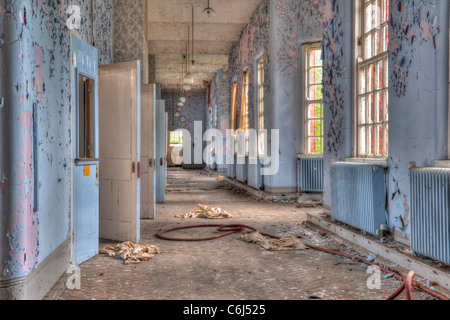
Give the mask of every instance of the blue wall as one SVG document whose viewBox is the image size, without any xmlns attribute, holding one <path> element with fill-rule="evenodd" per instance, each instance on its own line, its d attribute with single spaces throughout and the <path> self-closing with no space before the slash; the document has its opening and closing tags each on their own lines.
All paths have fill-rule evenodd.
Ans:
<svg viewBox="0 0 450 320">
<path fill-rule="evenodd" d="M 0 209 L 1 213 L 0 226 L 0 280 L 12 279 L 25 276 L 47 257 L 70 236 L 70 223 L 71 121 L 71 96 L 69 54 L 70 46 L 70 32 L 66 24 L 69 15 L 66 11 L 69 5 L 78 5 L 81 10 L 81 28 L 77 31 L 84 41 L 99 46 L 99 64 L 112 63 L 112 0 L 94 0 L 91 12 L 91 0 L 63 1 L 12 1 L 0 0 L 0 67 L 2 74 L 0 81 L 0 100 L 3 96 L 4 104 L 0 109 L 0 158 Z M 37 139 L 33 140 L 33 104 L 36 104 Z M 33 153 L 33 142 L 37 145 L 37 154 Z M 39 200 L 40 208 L 35 208 L 35 200 Z M 33 166 L 36 158 L 39 167 Z M 36 190 L 37 199 L 33 196 Z M 34 180 L 37 172 L 38 179 Z"/>
</svg>

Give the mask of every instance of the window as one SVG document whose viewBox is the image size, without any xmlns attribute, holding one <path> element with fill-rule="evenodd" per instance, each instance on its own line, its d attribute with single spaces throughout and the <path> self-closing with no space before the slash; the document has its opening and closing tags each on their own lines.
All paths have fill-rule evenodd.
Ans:
<svg viewBox="0 0 450 320">
<path fill-rule="evenodd" d="M 240 129 L 245 132 L 245 153 L 248 154 L 249 150 L 248 140 L 249 136 L 248 137 L 249 121 L 248 99 L 248 91 L 249 81 L 248 74 L 246 71 L 243 75 L 242 95 L 241 106 L 241 111 L 240 124 L 239 129 Z"/>
<path fill-rule="evenodd" d="M 242 94 L 241 107 L 241 111 L 240 124 L 239 129 L 246 131 L 249 129 L 248 107 L 248 73 L 244 73 L 243 76 Z"/>
<path fill-rule="evenodd" d="M 384 157 L 388 155 L 388 54 L 388 30 L 389 0 L 361 0 L 359 30 L 358 41 L 360 45 L 359 57 L 357 64 L 357 106 L 356 110 L 357 130 L 357 154 L 359 157 L 370 158 Z"/>
<path fill-rule="evenodd" d="M 264 59 L 260 58 L 258 61 L 258 73 L 257 94 L 258 116 L 258 152 L 260 155 L 265 153 L 265 145 L 264 134 L 263 130 L 265 129 L 264 104 Z"/>
<path fill-rule="evenodd" d="M 78 159 L 91 159 L 95 158 L 95 113 L 94 82 L 93 80 L 80 75 L 78 79 L 78 89 L 79 93 L 78 110 Z"/>
<path fill-rule="evenodd" d="M 182 145 L 183 143 L 183 132 L 179 131 L 174 131 L 176 132 L 170 132 L 170 145 L 173 146 L 178 145 Z"/>
<path fill-rule="evenodd" d="M 236 130 L 237 128 L 237 117 L 236 100 L 237 88 L 237 84 L 235 81 L 232 85 L 231 92 L 231 125 L 230 129 L 232 130 Z"/>
<path fill-rule="evenodd" d="M 320 42 L 313 44 L 308 44 L 304 46 L 305 60 L 304 82 L 306 86 L 305 88 L 306 96 L 305 106 L 306 134 L 306 154 L 322 154 L 324 145 L 323 124 L 323 72 L 322 51 Z"/>
</svg>

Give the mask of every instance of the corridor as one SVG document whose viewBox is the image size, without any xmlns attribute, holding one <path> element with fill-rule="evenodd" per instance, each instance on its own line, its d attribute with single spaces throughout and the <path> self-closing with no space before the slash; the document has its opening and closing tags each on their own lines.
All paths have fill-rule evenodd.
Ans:
<svg viewBox="0 0 450 320">
<path fill-rule="evenodd" d="M 181 0 L 0 0 L 0 300 L 352 300 L 387 300 L 400 287 L 400 300 L 449 300 L 450 287 L 450 0 Z M 163 231 L 177 229 L 168 236 L 195 239 L 226 234 L 234 225 L 246 225 L 277 238 L 290 239 L 296 250 L 269 251 L 261 245 L 238 239 L 250 235 L 243 230 L 210 241 L 172 241 L 156 236 Z M 233 216 L 228 219 L 181 219 L 201 205 L 220 208 Z M 126 258 L 150 260 L 130 265 L 103 252 L 122 246 L 131 247 Z"/>
<path fill-rule="evenodd" d="M 160 240 L 155 235 L 162 230 L 194 225 L 215 224 L 245 224 L 266 233 L 280 236 L 287 233 L 301 237 L 302 241 L 331 249 L 364 256 L 364 252 L 356 252 L 303 223 L 307 212 L 322 212 L 321 208 L 298 208 L 296 203 L 276 203 L 257 200 L 231 187 L 225 182 L 220 180 L 216 174 L 212 176 L 204 171 L 171 169 L 168 173 L 168 186 L 166 203 L 157 205 L 157 220 L 143 220 L 141 224 L 141 244 L 156 245 L 162 252 L 152 260 L 135 265 L 124 265 L 122 260 L 101 255 L 95 257 L 81 265 L 81 290 L 68 290 L 65 285 L 67 275 L 63 277 L 47 295 L 45 299 L 72 300 L 224 300 L 305 300 L 318 293 L 324 293 L 325 300 L 384 300 L 402 284 L 394 279 L 382 279 L 381 290 L 368 290 L 367 285 L 369 275 L 364 264 L 312 250 L 287 252 L 272 252 L 264 250 L 256 244 L 249 244 L 237 239 L 240 234 L 233 235 L 216 240 L 201 242 L 173 242 Z M 214 221 L 201 219 L 183 220 L 174 216 L 183 215 L 194 208 L 198 204 L 216 205 L 234 215 L 232 219 Z M 215 228 L 207 229 L 193 229 L 171 233 L 170 237 L 198 238 L 217 235 Z M 414 293 L 414 298 L 424 300 L 431 297 L 419 291 Z M 100 248 L 112 242 L 101 241 Z"/>
</svg>

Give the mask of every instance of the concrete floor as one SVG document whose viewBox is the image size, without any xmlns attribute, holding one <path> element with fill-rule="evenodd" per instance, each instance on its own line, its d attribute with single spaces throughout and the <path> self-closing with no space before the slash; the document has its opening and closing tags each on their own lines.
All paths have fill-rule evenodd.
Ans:
<svg viewBox="0 0 450 320">
<path fill-rule="evenodd" d="M 280 236 L 287 233 L 302 237 L 302 241 L 332 249 L 364 256 L 368 253 L 358 253 L 305 224 L 306 212 L 318 212 L 320 208 L 298 208 L 295 203 L 281 202 L 275 203 L 256 200 L 230 187 L 226 183 L 200 171 L 190 171 L 170 170 L 168 176 L 167 203 L 157 205 L 157 219 L 141 221 L 141 243 L 155 245 L 162 251 L 152 261 L 128 266 L 118 259 L 99 255 L 81 265 L 81 290 L 69 290 L 65 288 L 66 275 L 62 277 L 45 299 L 70 300 L 129 300 L 307 300 L 312 293 L 325 293 L 324 300 L 384 300 L 402 284 L 395 279 L 381 279 L 381 290 L 368 290 L 366 283 L 370 276 L 365 265 L 350 260 L 313 250 L 290 252 L 268 252 L 254 244 L 249 244 L 237 239 L 237 234 L 216 240 L 203 242 L 174 242 L 161 240 L 154 236 L 160 231 L 177 227 L 204 224 L 245 224 L 267 233 Z M 233 219 L 216 221 L 199 219 L 183 220 L 174 216 L 194 210 L 197 204 L 215 205 L 233 214 Z M 176 231 L 169 236 L 196 238 L 218 234 L 214 228 Z M 415 300 L 431 299 L 428 295 L 414 291 Z M 101 247 L 112 242 L 101 240 Z"/>
</svg>

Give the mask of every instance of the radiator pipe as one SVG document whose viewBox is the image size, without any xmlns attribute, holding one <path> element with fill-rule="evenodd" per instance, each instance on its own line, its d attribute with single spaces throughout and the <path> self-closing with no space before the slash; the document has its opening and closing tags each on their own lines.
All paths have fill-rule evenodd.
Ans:
<svg viewBox="0 0 450 320">
<path fill-rule="evenodd" d="M 187 241 L 191 242 L 198 241 L 204 241 L 216 239 L 241 232 L 246 234 L 258 231 L 257 229 L 246 225 L 236 224 L 229 225 L 199 225 L 180 227 L 160 231 L 156 236 L 160 239 L 171 241 Z M 411 287 L 414 286 L 423 291 L 438 299 L 446 301 L 449 299 L 416 282 L 413 282 L 414 272 L 410 271 L 407 277 L 405 278 L 399 274 L 391 271 L 373 262 L 368 261 L 359 257 L 344 253 L 328 249 L 307 244 L 303 244 L 311 249 L 351 259 L 354 261 L 358 261 L 367 265 L 378 267 L 382 271 L 388 274 L 393 274 L 399 280 L 404 282 L 401 287 L 388 298 L 392 300 L 396 298 L 402 292 L 406 289 L 407 291 L 407 299 L 412 300 Z M 217 236 L 202 238 L 176 238 L 164 236 L 164 234 L 174 231 L 186 229 L 202 228 L 206 228 L 209 227 L 215 227 L 217 231 L 225 233 Z M 275 239 L 280 240 L 280 237 L 265 233 L 260 232 L 261 235 Z M 252 231 L 245 231 L 248 229 Z"/>
</svg>

